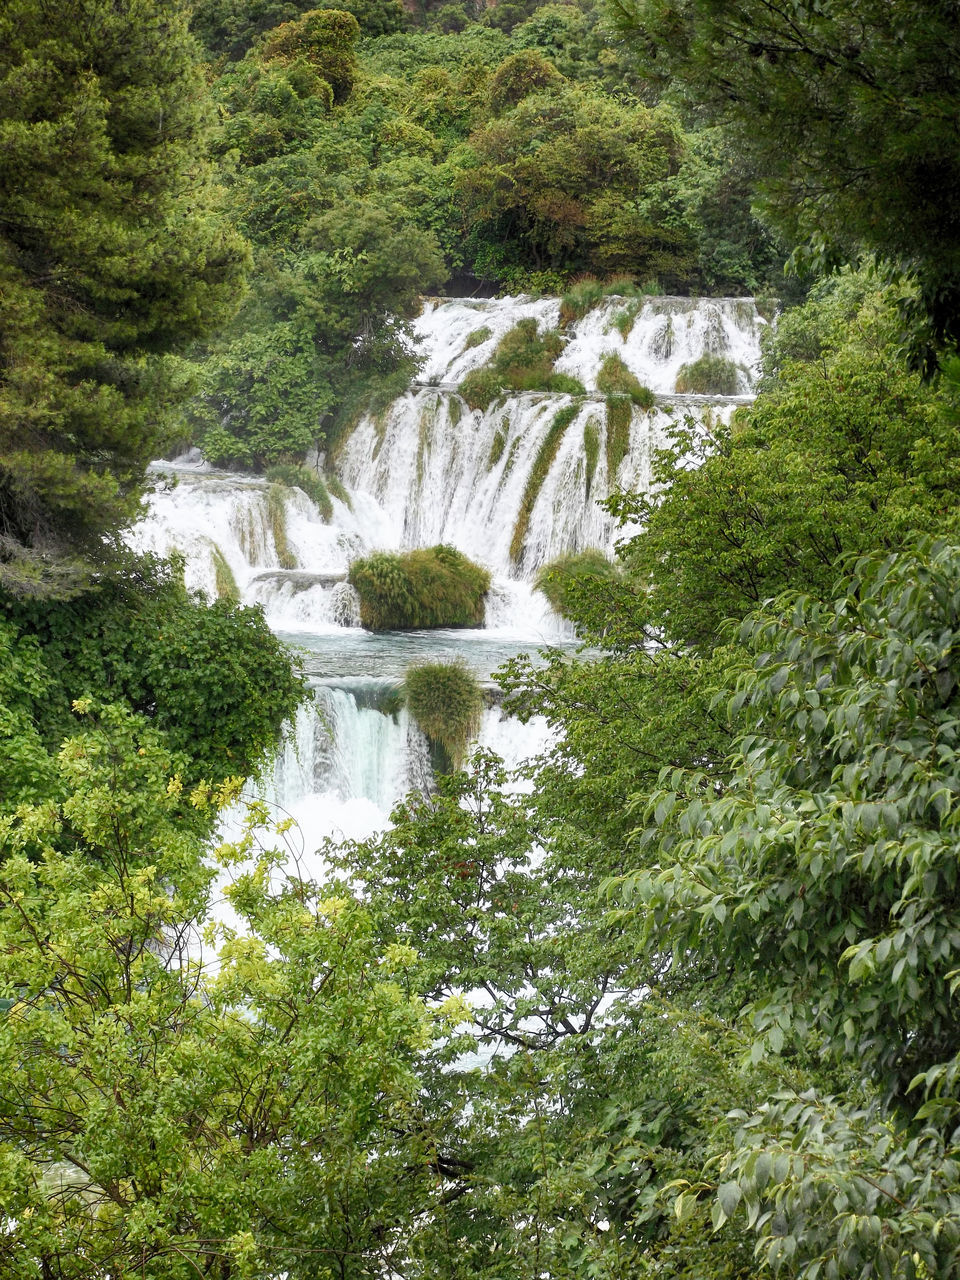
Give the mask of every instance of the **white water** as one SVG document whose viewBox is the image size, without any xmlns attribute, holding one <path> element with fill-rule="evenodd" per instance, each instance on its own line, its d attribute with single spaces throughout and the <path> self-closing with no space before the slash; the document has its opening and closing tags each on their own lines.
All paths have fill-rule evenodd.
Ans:
<svg viewBox="0 0 960 1280">
<path fill-rule="evenodd" d="M 561 554 L 593 547 L 610 551 L 619 531 L 596 501 L 617 489 L 648 489 L 653 455 L 676 418 L 726 415 L 751 393 L 759 360 L 759 336 L 764 324 L 749 299 L 607 299 L 573 326 L 555 369 L 579 378 L 588 392 L 565 431 L 532 509 L 518 554 L 511 555 L 518 515 L 540 448 L 559 410 L 574 403 L 567 395 L 528 392 L 496 400 L 485 413 L 471 411 L 456 391 L 460 379 L 489 360 L 499 339 L 521 318 L 534 317 L 542 328 L 559 324 L 557 299 L 429 300 L 415 328 L 423 364 L 417 382 L 378 418 L 363 418 L 339 450 L 335 466 L 350 502 L 335 500 L 329 524 L 299 488 L 283 495 L 285 542 L 295 569 L 282 569 L 264 480 L 211 470 L 194 459 L 155 465 L 159 485 L 131 539 L 139 549 L 184 555 L 187 585 L 215 598 L 229 571 L 242 601 L 261 605 L 271 626 L 305 648 L 316 704 L 301 711 L 277 762 L 270 797 L 301 822 L 306 857 L 327 834 L 361 837 L 385 825 L 390 809 L 408 790 L 429 785 L 428 745 L 405 711 L 389 715 L 383 701 L 411 661 L 459 654 L 485 680 L 509 654 L 574 638 L 531 582 L 538 568 Z M 351 561 L 375 549 L 402 550 L 449 542 L 492 572 L 484 630 L 373 638 L 359 628 L 356 595 L 344 580 Z M 659 397 L 655 410 L 633 409 L 629 446 L 614 475 L 608 472 L 606 410 L 595 384 L 604 357 L 613 352 Z M 741 395 L 727 398 L 674 395 L 678 370 L 704 354 L 721 355 L 738 365 Z M 485 715 L 480 740 L 514 764 L 546 745 L 544 725 L 520 726 L 493 707 Z M 614 321 L 627 308 L 636 313 L 625 338 Z M 473 347 L 469 339 L 483 328 L 490 335 Z"/>
</svg>

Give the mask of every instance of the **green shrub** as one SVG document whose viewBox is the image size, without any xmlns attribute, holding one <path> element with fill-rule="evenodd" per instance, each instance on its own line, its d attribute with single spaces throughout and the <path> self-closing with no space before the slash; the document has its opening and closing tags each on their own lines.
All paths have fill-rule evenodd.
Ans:
<svg viewBox="0 0 960 1280">
<path fill-rule="evenodd" d="M 484 326 L 471 332 L 465 341 L 463 350 L 465 351 L 473 349 L 487 341 L 491 336 L 492 332 L 489 327 Z"/>
<path fill-rule="evenodd" d="M 543 484 L 555 459 L 565 431 L 579 411 L 578 406 L 570 405 L 559 410 L 554 417 L 550 427 L 540 447 L 525 488 L 518 512 L 510 547 L 510 555 L 515 563 L 519 562 L 532 513 Z"/>
<path fill-rule="evenodd" d="M 485 410 L 495 397 L 503 391 L 546 391 L 577 395 L 586 394 L 582 383 L 568 375 L 554 373 L 553 366 L 563 347 L 563 339 L 556 330 L 539 331 L 535 318 L 523 318 L 502 337 L 489 364 L 466 375 L 459 388 L 460 393 L 471 408 Z"/>
<path fill-rule="evenodd" d="M 267 479 L 275 484 L 300 488 L 316 506 L 324 521 L 329 523 L 334 513 L 328 489 L 320 475 L 315 471 L 302 464 L 279 464 L 269 468 L 266 473 Z"/>
<path fill-rule="evenodd" d="M 554 609 L 563 616 L 569 618 L 575 617 L 575 607 L 577 599 L 584 590 L 601 581 L 609 581 L 618 575 L 617 567 L 598 549 L 589 549 L 580 553 L 564 555 L 542 567 L 535 577 L 534 584 L 547 598 Z"/>
<path fill-rule="evenodd" d="M 723 357 L 706 354 L 692 363 L 682 365 L 677 375 L 675 386 L 676 392 L 682 394 L 699 394 L 725 396 L 735 395 L 739 392 L 740 380 L 738 366 L 732 361 Z"/>
<path fill-rule="evenodd" d="M 468 373 L 459 385 L 459 394 L 471 409 L 485 411 L 489 405 L 500 393 L 502 389 L 500 380 L 491 366 L 485 366 Z"/>
<path fill-rule="evenodd" d="M 599 391 L 606 396 L 626 396 L 635 404 L 646 410 L 653 409 L 655 402 L 655 397 L 652 391 L 643 385 L 628 368 L 619 355 L 612 353 L 604 357 L 597 378 L 597 386 Z"/>
<path fill-rule="evenodd" d="M 582 396 L 586 394 L 586 390 L 582 382 L 570 375 L 561 373 L 552 373 L 546 380 L 545 385 L 541 389 L 556 393 L 568 394 L 576 396 Z"/>
<path fill-rule="evenodd" d="M 642 306 L 641 300 L 635 299 L 615 314 L 612 318 L 612 325 L 620 334 L 625 342 L 633 328 L 634 324 Z"/>
<path fill-rule="evenodd" d="M 606 455 L 609 486 L 613 487 L 620 464 L 629 451 L 630 443 L 630 431 L 632 420 L 632 403 L 627 397 L 617 396 L 606 399 Z"/>
<path fill-rule="evenodd" d="M 430 628 L 479 626 L 483 624 L 485 598 L 490 586 L 490 574 L 452 547 L 442 545 L 403 553 L 377 552 L 350 565 L 348 580 L 359 593 L 361 625 L 375 631 Z"/>
<path fill-rule="evenodd" d="M 428 739 L 442 750 L 449 764 L 456 768 L 461 765 L 469 743 L 479 732 L 484 702 L 480 685 L 463 661 L 427 663 L 409 668 L 404 681 L 404 695 L 408 709 Z"/>
<path fill-rule="evenodd" d="M 286 531 L 286 485 L 271 482 L 267 491 L 267 512 L 272 531 L 275 547 L 281 568 L 288 570 L 297 568 L 297 562 L 289 548 Z"/>
</svg>

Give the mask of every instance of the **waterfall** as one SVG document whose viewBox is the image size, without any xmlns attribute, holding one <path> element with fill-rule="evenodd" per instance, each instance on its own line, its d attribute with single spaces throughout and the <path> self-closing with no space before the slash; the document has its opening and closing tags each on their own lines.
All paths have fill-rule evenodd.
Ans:
<svg viewBox="0 0 960 1280">
<path fill-rule="evenodd" d="M 586 395 L 527 392 L 500 396 L 485 411 L 471 410 L 457 390 L 464 376 L 489 362 L 500 339 L 521 319 L 534 319 L 541 329 L 559 327 L 559 299 L 427 300 L 414 329 L 422 365 L 416 382 L 382 413 L 364 417 L 338 446 L 335 467 L 344 499 L 333 496 L 329 522 L 302 490 L 215 470 L 193 456 L 153 466 L 156 487 L 129 541 L 139 550 L 183 555 L 187 587 L 261 606 L 270 625 L 302 648 L 314 695 L 286 736 L 267 789 L 274 804 L 298 818 L 308 850 L 332 833 L 360 837 L 383 825 L 391 807 L 408 791 L 429 785 L 429 757 L 425 738 L 394 698 L 408 663 L 461 655 L 483 680 L 507 657 L 547 643 L 571 643 L 575 636 L 532 584 L 539 567 L 562 554 L 596 547 L 610 552 L 620 532 L 597 501 L 615 490 L 648 490 L 654 453 L 676 420 L 725 419 L 753 393 L 764 323 L 750 299 L 658 298 L 606 298 L 568 328 L 555 369 L 581 381 Z M 346 580 L 351 561 L 376 549 L 401 550 L 448 542 L 492 572 L 484 630 L 376 638 L 361 630 L 356 593 Z M 542 749 L 549 739 L 545 724 L 518 725 L 493 706 L 485 713 L 480 740 L 514 764 Z M 679 371 L 705 355 L 724 358 L 735 370 L 736 396 L 677 395 Z M 614 419 L 598 387 L 601 365 L 612 354 L 658 399 L 649 411 L 622 401 Z"/>
</svg>

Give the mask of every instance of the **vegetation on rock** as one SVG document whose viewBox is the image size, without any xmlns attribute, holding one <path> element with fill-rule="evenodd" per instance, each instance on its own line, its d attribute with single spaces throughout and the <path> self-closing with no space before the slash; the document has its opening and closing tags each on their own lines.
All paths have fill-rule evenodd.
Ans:
<svg viewBox="0 0 960 1280">
<path fill-rule="evenodd" d="M 443 751 L 448 769 L 461 767 L 470 742 L 478 734 L 484 702 L 482 691 L 475 677 L 462 661 L 421 664 L 408 669 L 404 678 L 403 695 L 408 709 L 428 739 Z"/>
<path fill-rule="evenodd" d="M 727 358 L 708 354 L 704 354 L 695 361 L 681 366 L 676 376 L 675 391 L 679 394 L 695 394 L 731 396 L 738 394 L 741 385 L 740 372 L 736 364 Z"/>
<path fill-rule="evenodd" d="M 348 579 L 359 594 L 361 625 L 375 631 L 447 627 L 475 627 L 483 624 L 485 600 L 490 584 L 490 574 L 452 547 L 442 545 L 399 554 L 376 552 L 351 564 Z"/>
</svg>

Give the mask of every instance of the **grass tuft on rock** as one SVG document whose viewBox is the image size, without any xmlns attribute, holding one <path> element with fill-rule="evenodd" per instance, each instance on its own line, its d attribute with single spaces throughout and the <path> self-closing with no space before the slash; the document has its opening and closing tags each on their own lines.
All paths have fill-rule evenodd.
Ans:
<svg viewBox="0 0 960 1280">
<path fill-rule="evenodd" d="M 604 357 L 597 378 L 597 388 L 604 396 L 627 396 L 631 402 L 648 411 L 655 406 L 655 394 L 637 379 L 617 353 L 611 353 Z"/>
<path fill-rule="evenodd" d="M 473 331 L 468 335 L 463 348 L 464 351 L 473 349 L 487 341 L 492 335 L 492 331 L 488 326 L 483 326 Z"/>
<path fill-rule="evenodd" d="M 403 693 L 409 711 L 430 742 L 440 749 L 450 767 L 459 768 L 470 744 L 479 731 L 484 703 L 482 690 L 476 678 L 461 659 L 453 662 L 426 663 L 409 668 L 404 679 Z"/>
<path fill-rule="evenodd" d="M 359 595 L 361 625 L 373 631 L 482 626 L 486 597 L 490 584 L 490 574 L 454 548 L 440 545 L 403 553 L 376 552 L 351 564 L 348 579 Z"/>
<path fill-rule="evenodd" d="M 490 363 L 467 374 L 459 386 L 460 393 L 472 409 L 485 410 L 501 392 L 541 391 L 579 395 L 585 394 L 585 389 L 580 381 L 568 375 L 555 373 L 554 364 L 563 349 L 563 339 L 555 329 L 539 333 L 536 319 L 527 317 L 521 320 L 500 339 Z"/>
<path fill-rule="evenodd" d="M 633 406 L 629 398 L 622 396 L 606 398 L 606 455 L 608 483 L 612 488 L 615 484 L 618 470 L 623 459 L 629 451 Z"/>
<path fill-rule="evenodd" d="M 217 599 L 225 600 L 231 603 L 239 603 L 241 598 L 237 582 L 234 574 L 220 547 L 214 543 L 212 547 L 212 557 Z"/>
<path fill-rule="evenodd" d="M 556 612 L 566 618 L 575 620 L 577 615 L 577 602 L 584 593 L 594 591 L 598 583 L 610 581 L 618 576 L 617 566 L 599 549 L 588 549 L 582 552 L 564 555 L 541 567 L 534 580 L 534 586 L 545 595 Z"/>
<path fill-rule="evenodd" d="M 518 512 L 510 547 L 510 555 L 515 564 L 519 563 L 531 516 L 541 489 L 554 461 L 567 428 L 580 411 L 578 405 L 568 405 L 556 413 L 538 452 L 526 484 Z"/>
<path fill-rule="evenodd" d="M 300 488 L 316 506 L 323 520 L 328 523 L 332 519 L 333 509 L 329 491 L 321 476 L 315 471 L 302 464 L 278 464 L 270 468 L 266 474 L 267 479 L 274 484 Z"/>
<path fill-rule="evenodd" d="M 283 570 L 291 570 L 297 568 L 297 562 L 289 548 L 286 529 L 286 501 L 287 485 L 274 482 L 269 485 L 267 492 L 267 513 L 280 566 Z"/>
<path fill-rule="evenodd" d="M 563 295 L 561 302 L 560 319 L 562 324 L 569 325 L 585 315 L 607 297 L 641 298 L 661 292 L 656 281 L 638 285 L 631 276 L 617 276 L 604 281 L 591 276 L 584 276 L 574 282 Z"/>
<path fill-rule="evenodd" d="M 600 437 L 597 420 L 591 416 L 584 425 L 583 440 L 585 463 L 585 476 L 586 490 L 588 497 L 591 490 L 599 458 Z"/>
<path fill-rule="evenodd" d="M 740 387 L 740 370 L 734 362 L 721 356 L 705 354 L 692 363 L 682 365 L 677 375 L 675 389 L 678 394 L 699 394 L 723 396 L 730 396 L 738 394 Z"/>
</svg>

